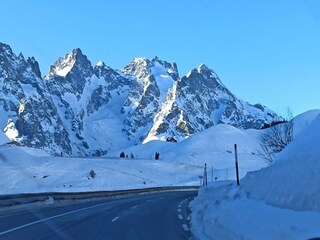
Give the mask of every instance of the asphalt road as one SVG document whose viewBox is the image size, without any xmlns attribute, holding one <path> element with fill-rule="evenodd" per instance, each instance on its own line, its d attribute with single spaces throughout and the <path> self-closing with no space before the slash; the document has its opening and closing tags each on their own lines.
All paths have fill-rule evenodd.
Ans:
<svg viewBox="0 0 320 240">
<path fill-rule="evenodd" d="M 157 193 L 129 196 L 104 200 L 91 201 L 79 203 L 65 204 L 54 203 L 54 204 L 38 207 L 21 207 L 17 209 L 3 210 L 0 211 L 0 239 L 96 239 L 113 240 L 122 239 L 138 240 L 149 239 L 155 240 L 158 239 L 164 240 L 168 239 L 187 239 L 191 236 L 190 233 L 187 219 L 189 214 L 187 206 L 190 200 L 196 196 L 197 191 L 175 191 L 169 192 Z"/>
</svg>

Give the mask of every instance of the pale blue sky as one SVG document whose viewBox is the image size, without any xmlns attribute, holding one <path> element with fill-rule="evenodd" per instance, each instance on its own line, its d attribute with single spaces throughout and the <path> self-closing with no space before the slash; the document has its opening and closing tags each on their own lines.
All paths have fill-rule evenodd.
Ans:
<svg viewBox="0 0 320 240">
<path fill-rule="evenodd" d="M 58 57 L 63 56 L 74 48 L 80 47 L 94 65 L 101 59 L 112 67 L 121 69 L 135 57 L 144 57 L 151 58 L 156 55 L 160 58 L 178 64 L 180 76 L 203 63 L 215 71 L 226 86 L 237 96 L 251 103 L 259 102 L 283 115 L 289 106 L 295 115 L 314 108 L 320 108 L 320 1 L 316 0 L 218 0 L 164 0 L 160 1 L 140 0 L 131 1 L 117 0 L 92 0 L 88 1 L 80 0 L 11 0 L 1 2 L 0 27 L 0 41 L 11 45 L 15 53 L 23 52 L 25 56 L 33 56 L 39 61 L 43 75 L 47 73 L 50 66 Z"/>
</svg>

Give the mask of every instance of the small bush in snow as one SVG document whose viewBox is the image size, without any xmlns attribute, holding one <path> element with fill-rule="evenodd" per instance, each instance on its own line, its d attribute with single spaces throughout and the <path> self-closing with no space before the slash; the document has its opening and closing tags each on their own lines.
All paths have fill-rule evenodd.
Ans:
<svg viewBox="0 0 320 240">
<path fill-rule="evenodd" d="M 89 174 L 91 178 L 95 178 L 96 174 L 94 170 L 92 169 Z"/>
</svg>

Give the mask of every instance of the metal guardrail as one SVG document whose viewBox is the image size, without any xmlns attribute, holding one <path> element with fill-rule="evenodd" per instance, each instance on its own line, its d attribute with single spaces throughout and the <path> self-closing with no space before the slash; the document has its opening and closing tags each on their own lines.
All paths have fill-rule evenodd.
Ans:
<svg viewBox="0 0 320 240">
<path fill-rule="evenodd" d="M 120 196 L 136 194 L 158 192 L 174 191 L 183 190 L 198 190 L 199 186 L 179 186 L 175 187 L 158 187 L 139 189 L 122 190 L 110 191 L 104 191 L 82 192 L 54 192 L 36 193 L 16 194 L 4 195 L 0 195 L 0 207 L 8 207 L 12 206 L 32 203 L 43 202 L 48 201 L 51 197 L 54 201 L 75 200 L 80 200 L 94 198 L 105 198 L 117 196 Z"/>
</svg>

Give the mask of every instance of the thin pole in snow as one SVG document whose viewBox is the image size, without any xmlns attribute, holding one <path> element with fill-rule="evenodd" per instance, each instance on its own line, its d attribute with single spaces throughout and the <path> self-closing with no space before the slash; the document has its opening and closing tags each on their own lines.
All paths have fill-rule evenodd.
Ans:
<svg viewBox="0 0 320 240">
<path fill-rule="evenodd" d="M 237 148 L 237 144 L 234 144 L 235 154 L 235 159 L 236 171 L 237 185 L 239 186 L 240 184 L 239 177 L 238 162 Z"/>
<path fill-rule="evenodd" d="M 203 182 L 203 186 L 207 186 L 207 164 L 205 163 L 204 171 Z"/>
</svg>

